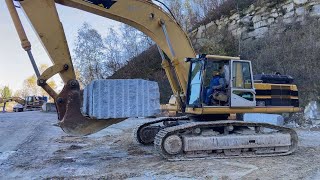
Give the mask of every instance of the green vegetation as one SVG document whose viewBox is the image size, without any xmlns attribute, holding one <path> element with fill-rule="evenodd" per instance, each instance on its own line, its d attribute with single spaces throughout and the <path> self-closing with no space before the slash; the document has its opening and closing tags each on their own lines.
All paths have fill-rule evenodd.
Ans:
<svg viewBox="0 0 320 180">
<path fill-rule="evenodd" d="M 6 99 L 12 96 L 12 90 L 7 86 L 2 87 L 4 88 L 0 88 L 0 97 L 4 99 Z"/>
<path fill-rule="evenodd" d="M 9 97 L 19 97 L 24 98 L 27 96 L 39 95 L 44 96 L 49 96 L 41 87 L 37 85 L 37 79 L 35 75 L 33 75 L 28 77 L 24 80 L 21 88 L 16 90 L 13 94 L 12 90 L 11 93 Z M 57 87 L 57 85 L 55 81 L 51 79 L 50 78 L 47 82 L 47 84 L 55 90 Z M 41 73 L 45 71 L 49 66 L 45 64 L 41 64 L 39 68 Z"/>
<path fill-rule="evenodd" d="M 1 88 L 0 86 L 0 98 L 5 99 L 6 99 L 12 96 L 12 90 L 8 87 L 10 86 L 5 86 Z M 4 103 L 0 103 L 0 113 L 3 109 Z"/>
</svg>

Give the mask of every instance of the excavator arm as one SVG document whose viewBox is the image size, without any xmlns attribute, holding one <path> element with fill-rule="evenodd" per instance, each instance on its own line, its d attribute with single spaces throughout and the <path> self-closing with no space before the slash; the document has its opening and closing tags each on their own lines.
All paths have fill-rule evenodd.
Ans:
<svg viewBox="0 0 320 180">
<path fill-rule="evenodd" d="M 3 108 L 3 113 L 5 111 L 6 103 L 9 102 L 15 101 L 16 102 L 22 105 L 25 105 L 25 100 L 19 97 L 11 97 L 6 99 L 0 98 L 0 103 L 4 103 Z"/>
<path fill-rule="evenodd" d="M 25 100 L 19 97 L 11 97 L 6 99 L 0 98 L 0 103 L 3 103 L 15 101 L 16 102 L 23 105 L 25 104 Z"/>
<path fill-rule="evenodd" d="M 10 97 L 12 98 L 8 98 L 6 101 L 6 102 L 10 102 L 14 101 L 22 105 L 26 104 L 25 103 L 25 100 L 19 97 Z"/>
<path fill-rule="evenodd" d="M 79 84 L 76 78 L 69 50 L 63 28 L 56 9 L 56 3 L 86 11 L 98 15 L 124 23 L 136 28 L 147 35 L 158 45 L 160 53 L 162 56 L 162 63 L 174 94 L 177 99 L 178 106 L 182 111 L 185 104 L 185 95 L 187 87 L 187 80 L 189 65 L 184 61 L 185 57 L 195 57 L 195 53 L 187 35 L 173 17 L 171 16 L 160 7 L 148 0 L 49 0 L 16 0 L 22 8 L 46 50 L 53 64 L 40 75 L 31 52 L 31 45 L 27 38 L 14 4 L 12 0 L 6 0 L 7 5 L 19 36 L 21 41 L 22 47 L 27 51 L 32 64 L 38 78 L 38 84 L 55 100 L 61 127 L 65 132 L 76 135 L 85 135 L 93 133 L 102 129 L 112 124 L 122 121 L 124 119 L 115 119 L 104 121 L 84 117 L 81 113 L 80 109 L 81 101 Z M 59 73 L 65 85 L 63 89 L 60 93 L 56 92 L 45 82 L 54 75 Z M 169 60 L 165 59 L 163 52 L 168 56 Z"/>
</svg>

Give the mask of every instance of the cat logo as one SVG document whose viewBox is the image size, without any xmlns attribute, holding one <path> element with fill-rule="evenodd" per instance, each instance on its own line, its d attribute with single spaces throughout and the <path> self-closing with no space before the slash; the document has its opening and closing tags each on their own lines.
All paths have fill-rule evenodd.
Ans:
<svg viewBox="0 0 320 180">
<path fill-rule="evenodd" d="M 104 8 L 109 9 L 118 1 L 110 0 L 82 0 L 84 1 L 92 4 L 97 5 Z"/>
</svg>

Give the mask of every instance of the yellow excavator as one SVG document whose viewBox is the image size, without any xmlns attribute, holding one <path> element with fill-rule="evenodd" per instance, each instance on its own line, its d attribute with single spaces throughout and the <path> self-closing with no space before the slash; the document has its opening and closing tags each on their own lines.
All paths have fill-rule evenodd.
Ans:
<svg viewBox="0 0 320 180">
<path fill-rule="evenodd" d="M 27 111 L 34 110 L 40 110 L 45 102 L 47 102 L 47 97 L 43 96 L 28 96 L 24 99 L 20 97 L 15 97 L 5 98 L 7 99 L 0 98 L 0 103 L 4 103 L 3 110 L 4 113 L 5 111 L 6 103 L 14 101 L 21 105 L 22 106 L 13 107 L 13 111 L 16 112 L 21 112 L 27 110 Z"/>
<path fill-rule="evenodd" d="M 86 135 L 94 133 L 115 123 L 122 121 L 124 119 L 108 119 L 102 120 L 83 116 L 80 105 L 82 101 L 79 84 L 76 78 L 65 36 L 56 8 L 56 3 L 78 9 L 127 24 L 141 31 L 147 35 L 157 44 L 162 60 L 162 64 L 173 92 L 173 97 L 168 105 L 163 106 L 171 111 L 176 111 L 186 116 L 161 118 L 140 125 L 135 132 L 136 139 L 142 144 L 149 144 L 154 143 L 155 149 L 166 159 L 177 160 L 203 158 L 252 157 L 286 155 L 294 152 L 297 146 L 297 133 L 292 129 L 264 123 L 245 122 L 241 120 L 228 120 L 229 114 L 258 113 L 290 113 L 300 111 L 297 88 L 290 80 L 290 76 L 272 75 L 263 75 L 255 79 L 252 73 L 251 62 L 234 57 L 200 54 L 196 54 L 188 37 L 174 17 L 166 7 L 161 7 L 150 0 L 5 0 L 21 41 L 22 46 L 27 52 L 38 79 L 38 83 L 55 101 L 60 127 L 67 133 L 75 135 Z M 22 8 L 24 12 L 49 55 L 53 65 L 40 74 L 33 58 L 30 45 L 18 15 L 16 7 Z M 219 92 L 207 97 L 211 75 L 214 70 L 224 74 L 225 88 Z M 64 83 L 64 89 L 59 93 L 55 92 L 46 82 L 49 78 L 59 73 Z"/>
</svg>

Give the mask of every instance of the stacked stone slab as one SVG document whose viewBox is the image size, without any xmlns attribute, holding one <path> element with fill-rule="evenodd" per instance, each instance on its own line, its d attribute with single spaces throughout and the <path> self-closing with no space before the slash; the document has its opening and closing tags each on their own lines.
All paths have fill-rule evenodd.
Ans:
<svg viewBox="0 0 320 180">
<path fill-rule="evenodd" d="M 83 100 L 83 108 L 82 110 L 84 114 L 92 118 L 102 119 L 117 118 L 142 117 L 152 116 L 156 115 L 160 113 L 160 99 L 159 88 L 157 82 L 150 81 L 139 79 L 124 79 L 120 80 L 97 80 L 93 81 L 84 89 Z"/>
</svg>

